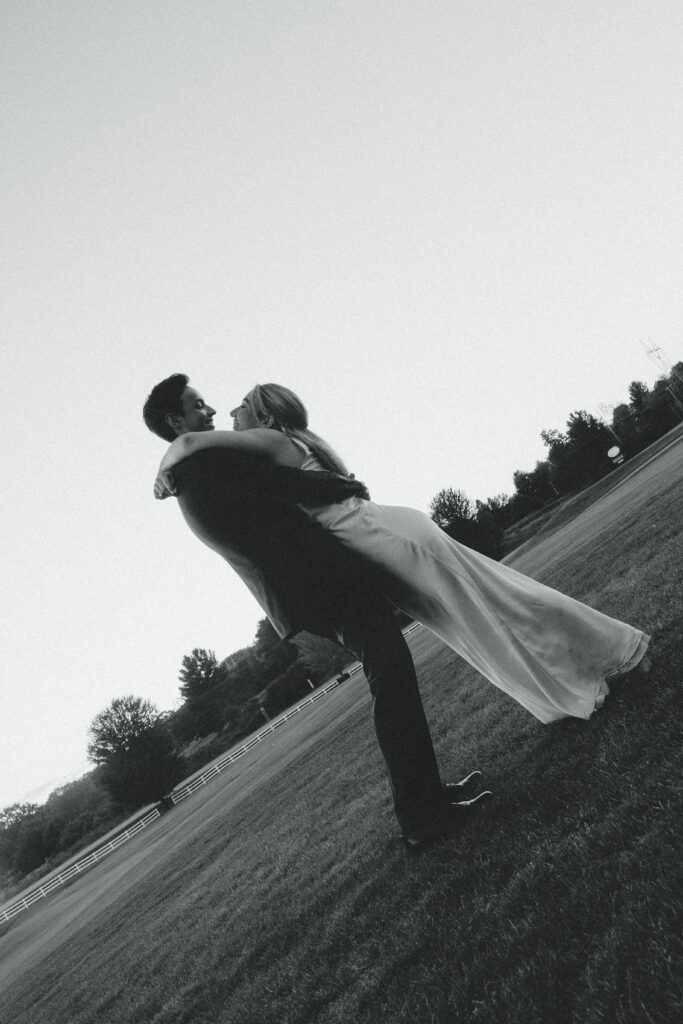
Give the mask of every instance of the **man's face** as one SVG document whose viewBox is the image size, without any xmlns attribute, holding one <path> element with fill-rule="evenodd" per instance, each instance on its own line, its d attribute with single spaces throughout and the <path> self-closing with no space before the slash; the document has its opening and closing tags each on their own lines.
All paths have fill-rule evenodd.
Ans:
<svg viewBox="0 0 683 1024">
<path fill-rule="evenodd" d="M 168 415 L 167 420 L 177 435 L 197 431 L 209 431 L 214 429 L 213 420 L 216 411 L 207 404 L 199 392 L 191 386 L 187 386 L 181 397 L 182 415 Z"/>
<path fill-rule="evenodd" d="M 231 411 L 230 415 L 233 419 L 233 429 L 237 431 L 249 430 L 260 426 L 249 400 L 249 396 L 246 396 L 240 405 Z"/>
</svg>

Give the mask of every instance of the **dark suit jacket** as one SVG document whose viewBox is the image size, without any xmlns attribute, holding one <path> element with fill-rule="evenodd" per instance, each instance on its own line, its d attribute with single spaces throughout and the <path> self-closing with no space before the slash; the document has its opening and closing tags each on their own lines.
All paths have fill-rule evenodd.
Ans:
<svg viewBox="0 0 683 1024">
<path fill-rule="evenodd" d="M 225 449 L 212 449 L 192 455 L 174 468 L 180 508 L 187 523 L 200 540 L 223 557 L 240 576 L 266 613 L 279 635 L 285 638 L 303 629 L 315 631 L 317 626 L 343 614 L 343 606 L 356 595 L 367 597 L 372 586 L 352 555 L 341 547 L 335 539 L 294 506 L 296 502 L 308 503 L 310 478 L 318 474 L 276 466 L 264 459 Z"/>
</svg>

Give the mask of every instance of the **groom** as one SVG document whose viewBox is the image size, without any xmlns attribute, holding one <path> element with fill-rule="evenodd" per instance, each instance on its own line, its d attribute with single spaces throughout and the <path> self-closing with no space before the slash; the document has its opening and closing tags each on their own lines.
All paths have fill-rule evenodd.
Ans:
<svg viewBox="0 0 683 1024">
<path fill-rule="evenodd" d="M 396 619 L 394 607 L 374 588 L 371 568 L 295 507 L 297 503 L 323 506 L 366 491 L 360 482 L 333 473 L 304 471 L 275 465 L 252 455 L 221 448 L 196 452 L 173 469 L 175 491 L 184 518 L 197 537 L 224 558 L 241 577 L 283 639 L 304 630 L 329 639 L 349 650 L 362 664 L 372 694 L 374 725 L 391 783 L 395 809 L 407 850 L 418 853 L 441 835 L 457 830 L 466 822 L 485 793 L 468 800 L 481 773 L 475 772 L 457 784 L 442 784 L 409 650 Z M 153 387 L 142 412 L 148 428 L 168 442 L 186 432 L 212 430 L 215 412 L 183 374 L 175 374 Z"/>
</svg>

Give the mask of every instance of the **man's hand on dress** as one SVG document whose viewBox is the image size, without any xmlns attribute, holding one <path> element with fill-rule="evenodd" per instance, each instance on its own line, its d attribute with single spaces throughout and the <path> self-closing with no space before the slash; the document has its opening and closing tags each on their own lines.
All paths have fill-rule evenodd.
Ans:
<svg viewBox="0 0 683 1024">
<path fill-rule="evenodd" d="M 347 476 L 331 471 L 310 470 L 300 471 L 289 470 L 288 472 L 298 474 L 293 477 L 295 488 L 290 488 L 289 495 L 294 501 L 312 507 L 317 507 L 341 502 L 350 497 L 357 497 L 369 499 L 369 494 L 365 485 L 351 476 Z"/>
<path fill-rule="evenodd" d="M 361 481 L 356 480 L 353 474 L 350 474 L 347 478 L 341 475 L 333 474 L 336 477 L 348 487 L 348 496 L 356 496 L 366 500 L 370 500 L 370 494 L 365 484 Z"/>
<path fill-rule="evenodd" d="M 176 496 L 177 492 L 172 470 L 159 471 L 154 484 L 154 497 L 160 500 L 173 496 Z"/>
<path fill-rule="evenodd" d="M 296 484 L 296 494 L 291 494 L 291 480 L 289 481 L 290 489 L 285 501 L 301 502 L 306 505 L 317 506 L 341 502 L 350 497 L 358 497 L 369 500 L 369 492 L 364 483 L 355 479 L 352 475 L 348 476 L 328 471 L 302 471 L 280 467 L 280 473 L 293 474 Z M 177 495 L 177 489 L 172 469 L 159 469 L 154 485 L 154 497 L 160 500 Z"/>
</svg>

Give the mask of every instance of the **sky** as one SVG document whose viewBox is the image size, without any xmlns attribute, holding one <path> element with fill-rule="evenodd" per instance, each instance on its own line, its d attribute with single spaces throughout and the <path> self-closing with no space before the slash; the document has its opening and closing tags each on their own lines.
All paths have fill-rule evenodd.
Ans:
<svg viewBox="0 0 683 1024">
<path fill-rule="evenodd" d="M 155 502 L 151 488 L 165 445 L 142 424 L 141 406 L 154 383 L 174 372 L 186 372 L 218 412 L 216 425 L 230 427 L 228 412 L 257 381 L 285 383 L 304 398 L 312 428 L 330 441 L 378 502 L 426 509 L 442 487 L 460 488 L 473 500 L 514 491 L 512 475 L 544 458 L 541 429 L 563 428 L 571 411 L 626 401 L 632 379 L 653 383 L 660 371 L 641 343 L 660 346 L 671 363 L 683 358 L 683 7 L 678 1 L 586 0 L 186 0 L 1 0 L 0 64 L 3 431 L 0 747 L 0 808 L 19 800 L 44 800 L 54 787 L 85 772 L 89 722 L 117 696 L 142 695 L 164 711 L 178 706 L 181 659 L 197 646 L 224 656 L 252 642 L 261 610 L 226 564 L 190 533 L 173 501 Z"/>
</svg>

